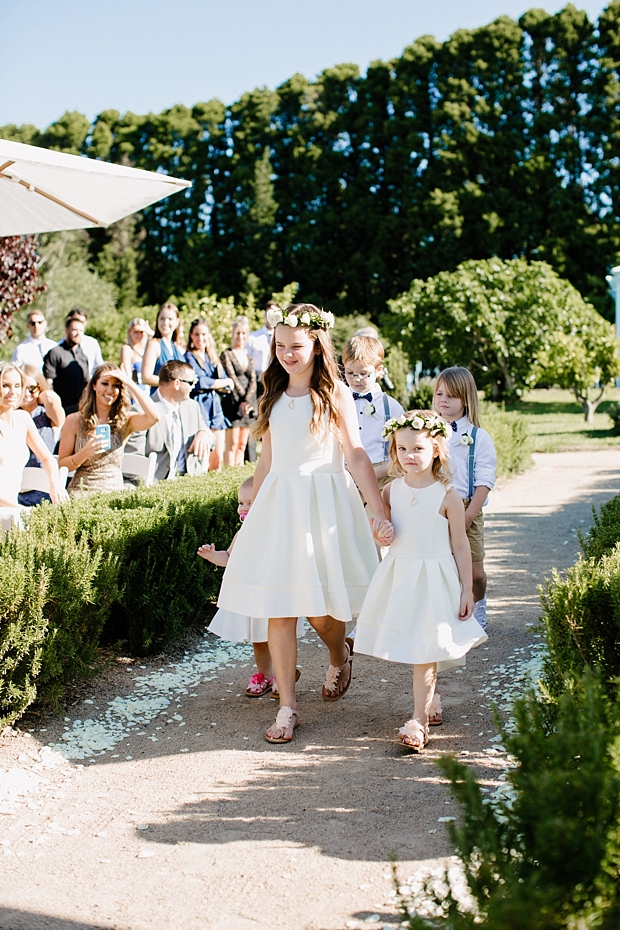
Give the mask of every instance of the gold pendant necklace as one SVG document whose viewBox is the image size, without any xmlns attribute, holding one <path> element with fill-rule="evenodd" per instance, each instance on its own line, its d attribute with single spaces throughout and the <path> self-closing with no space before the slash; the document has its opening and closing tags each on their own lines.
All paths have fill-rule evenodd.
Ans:
<svg viewBox="0 0 620 930">
<path fill-rule="evenodd" d="M 291 399 L 287 406 L 288 406 L 289 409 L 294 410 L 295 406 L 295 402 L 294 404 L 295 399 L 293 398 L 291 398 Z"/>
</svg>

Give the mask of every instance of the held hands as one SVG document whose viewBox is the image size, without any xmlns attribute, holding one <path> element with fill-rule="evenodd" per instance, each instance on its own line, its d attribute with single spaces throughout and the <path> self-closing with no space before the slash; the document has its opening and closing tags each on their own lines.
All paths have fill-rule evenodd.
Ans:
<svg viewBox="0 0 620 930">
<path fill-rule="evenodd" d="M 474 608 L 474 599 L 472 589 L 468 590 L 462 590 L 460 599 L 459 620 L 464 621 L 468 620 L 472 616 Z"/>
<path fill-rule="evenodd" d="M 373 536 L 378 545 L 382 547 L 388 546 L 393 542 L 395 534 L 393 526 L 391 522 L 385 519 L 373 518 L 372 521 L 372 528 Z"/>
</svg>

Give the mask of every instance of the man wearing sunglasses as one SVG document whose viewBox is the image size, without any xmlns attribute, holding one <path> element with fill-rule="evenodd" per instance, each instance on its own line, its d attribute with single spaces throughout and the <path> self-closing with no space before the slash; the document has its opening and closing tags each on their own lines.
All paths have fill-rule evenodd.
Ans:
<svg viewBox="0 0 620 930">
<path fill-rule="evenodd" d="M 19 366 L 30 365 L 41 372 L 43 365 L 43 357 L 57 344 L 52 340 L 46 337 L 47 322 L 41 311 L 31 310 L 27 318 L 27 324 L 30 335 L 16 347 L 11 360 Z"/>
<path fill-rule="evenodd" d="M 190 365 L 180 360 L 170 360 L 163 365 L 158 374 L 159 386 L 151 398 L 161 412 L 159 422 L 149 429 L 144 440 L 144 434 L 132 434 L 126 449 L 148 455 L 152 452 L 157 452 L 157 462 L 155 476 L 156 481 L 173 480 L 180 475 L 196 476 L 208 472 L 210 453 L 215 446 L 215 436 L 204 422 L 199 404 L 188 396 L 196 381 L 196 376 Z"/>
</svg>

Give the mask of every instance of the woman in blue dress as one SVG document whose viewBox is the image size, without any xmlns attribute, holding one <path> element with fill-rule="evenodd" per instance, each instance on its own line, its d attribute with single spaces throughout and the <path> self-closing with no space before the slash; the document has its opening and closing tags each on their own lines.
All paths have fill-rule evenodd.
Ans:
<svg viewBox="0 0 620 930">
<path fill-rule="evenodd" d="M 137 384 L 144 390 L 148 390 L 147 386 L 142 384 L 142 366 L 144 354 L 149 340 L 154 334 L 148 322 L 142 318 L 133 318 L 128 325 L 126 343 L 121 347 L 120 368 Z"/>
<path fill-rule="evenodd" d="M 229 393 L 233 387 L 232 379 L 225 377 L 222 367 L 219 363 L 215 343 L 207 323 L 201 319 L 196 319 L 191 323 L 185 360 L 190 364 L 197 376 L 197 382 L 190 395 L 199 402 L 205 423 L 216 435 L 216 447 L 210 455 L 210 470 L 220 471 L 223 459 L 225 443 L 225 432 L 230 426 L 230 421 L 224 416 L 219 395 Z"/>
<path fill-rule="evenodd" d="M 167 361 L 174 360 L 185 361 L 184 349 L 180 344 L 179 334 L 180 330 L 180 316 L 178 308 L 173 303 L 164 303 L 159 310 L 154 337 L 147 344 L 142 363 L 142 382 L 151 388 L 151 395 L 155 392 L 159 384 L 158 372 Z"/>
</svg>

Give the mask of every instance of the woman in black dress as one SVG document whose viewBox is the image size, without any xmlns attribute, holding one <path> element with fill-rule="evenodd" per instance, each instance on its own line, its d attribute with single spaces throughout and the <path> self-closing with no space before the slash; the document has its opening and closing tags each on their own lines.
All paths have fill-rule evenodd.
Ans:
<svg viewBox="0 0 620 930">
<path fill-rule="evenodd" d="M 232 391 L 221 398 L 222 410 L 231 425 L 226 431 L 224 461 L 226 465 L 242 465 L 250 427 L 254 421 L 257 412 L 256 377 L 253 360 L 247 353 L 245 347 L 250 330 L 248 317 L 238 316 L 232 324 L 231 349 L 225 349 L 220 356 L 227 377 L 233 382 Z"/>
</svg>

